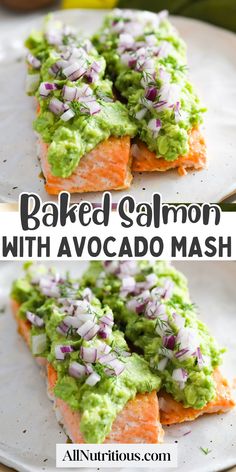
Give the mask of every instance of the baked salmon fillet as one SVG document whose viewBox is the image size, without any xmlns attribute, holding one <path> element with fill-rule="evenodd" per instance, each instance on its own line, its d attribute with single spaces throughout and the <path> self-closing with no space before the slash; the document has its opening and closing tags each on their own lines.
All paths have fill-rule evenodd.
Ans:
<svg viewBox="0 0 236 472">
<path fill-rule="evenodd" d="M 143 172 L 164 171 L 177 168 L 180 175 L 186 174 L 186 168 L 201 170 L 206 167 L 206 147 L 204 139 L 199 129 L 203 120 L 202 116 L 206 110 L 202 105 L 189 76 L 186 51 L 186 45 L 169 19 L 167 10 L 157 13 L 125 9 L 116 9 L 107 14 L 100 29 L 94 36 L 94 43 L 99 53 L 103 55 L 107 64 L 107 71 L 113 81 L 115 77 L 115 87 L 123 98 L 131 116 L 136 118 L 138 130 L 135 143 L 131 146 L 131 154 L 133 158 L 132 172 Z"/>
<path fill-rule="evenodd" d="M 230 410 L 235 406 L 235 402 L 233 398 L 231 390 L 227 380 L 224 377 L 218 368 L 214 372 L 213 376 L 216 384 L 216 395 L 215 399 L 210 402 L 204 407 L 201 409 L 186 408 L 180 403 L 174 400 L 172 396 L 166 392 L 162 391 L 159 395 L 159 401 L 161 420 L 162 425 L 168 425 L 177 423 L 181 423 L 187 421 L 192 421 L 204 414 L 224 413 Z"/>
<path fill-rule="evenodd" d="M 34 129 L 39 137 L 38 154 L 45 180 L 45 188 L 48 193 L 55 195 L 64 190 L 73 193 L 95 192 L 109 190 L 117 190 L 129 188 L 132 180 L 130 156 L 130 138 L 136 135 L 136 125 L 129 115 L 125 105 L 114 97 L 112 82 L 107 80 L 105 73 L 106 64 L 104 58 L 100 56 L 89 39 L 83 39 L 79 33 L 57 20 L 46 18 L 42 31 L 34 32 L 27 38 L 25 44 L 28 49 L 26 60 L 28 73 L 26 81 L 26 92 L 30 95 L 35 97 L 37 104 L 37 116 L 33 124 Z M 55 29 L 57 33 L 57 39 L 55 43 Z"/>
<path fill-rule="evenodd" d="M 163 442 L 164 432 L 160 422 L 160 417 L 158 399 L 155 391 L 149 393 L 137 394 L 135 398 L 128 401 L 126 405 L 116 418 L 113 424 L 111 432 L 104 441 L 106 443 L 144 443 L 157 444 Z M 54 390 L 57 380 L 57 373 L 53 366 L 49 363 L 43 357 L 37 356 L 36 361 L 38 364 L 47 370 L 48 396 L 54 403 L 54 407 L 57 418 L 65 431 L 73 443 L 86 443 L 80 430 L 81 413 L 77 411 L 73 411 L 67 403 L 60 398 L 55 397 Z M 21 304 L 11 299 L 12 310 L 18 326 L 18 331 L 24 339 L 27 345 L 30 346 L 30 331 L 31 327 L 30 323 L 26 320 L 19 318 L 18 313 Z"/>
<path fill-rule="evenodd" d="M 51 168 L 47 158 L 48 145 L 38 138 L 38 155 L 45 180 L 45 189 L 49 194 L 56 195 L 63 191 L 67 191 L 71 193 L 75 193 L 94 192 L 106 190 L 117 190 L 129 188 L 132 180 L 131 168 L 130 140 L 130 136 L 118 137 L 111 137 L 99 144 L 89 153 L 82 157 L 74 173 L 68 178 L 57 177 L 52 174 Z"/>
<path fill-rule="evenodd" d="M 192 304 L 186 278 L 170 264 L 164 261 L 158 261 L 154 263 L 147 261 L 109 261 L 99 262 L 91 262 L 84 276 L 84 282 L 86 286 L 92 286 L 93 290 L 103 303 L 109 303 L 115 314 L 115 319 L 125 333 L 126 339 L 146 357 L 152 367 L 162 379 L 161 389 L 158 393 L 162 424 L 170 424 L 193 420 L 202 414 L 225 412 L 233 408 L 235 404 L 229 384 L 219 370 L 222 350 L 217 344 L 207 327 L 198 317 L 196 306 Z M 126 277 L 131 285 L 130 294 L 126 292 Z M 181 359 L 189 361 L 189 366 L 184 362 L 181 366 Z M 206 364 L 209 369 L 204 369 Z"/>
<path fill-rule="evenodd" d="M 189 134 L 189 151 L 187 155 L 180 157 L 173 161 L 169 161 L 163 158 L 158 158 L 155 153 L 151 152 L 143 142 L 139 141 L 131 146 L 131 154 L 133 159 L 132 164 L 132 172 L 149 172 L 158 171 L 163 172 L 172 169 L 178 169 L 179 175 L 184 175 L 187 173 L 186 169 L 200 170 L 206 168 L 207 161 L 206 144 L 203 136 L 198 128 L 193 128 Z"/>
<path fill-rule="evenodd" d="M 164 433 L 160 423 L 158 402 L 156 392 L 145 394 L 137 394 L 135 398 L 129 401 L 115 420 L 111 432 L 103 443 L 119 443 L 123 444 L 134 443 L 162 443 Z M 81 416 L 79 412 L 73 411 L 68 404 L 59 398 L 55 398 L 53 394 L 53 390 L 56 384 L 57 378 L 57 374 L 54 368 L 49 363 L 47 368 L 48 380 L 48 386 L 49 396 L 54 402 L 54 407 L 60 422 L 73 443 L 85 443 L 82 433 L 80 431 L 80 420 Z"/>
</svg>

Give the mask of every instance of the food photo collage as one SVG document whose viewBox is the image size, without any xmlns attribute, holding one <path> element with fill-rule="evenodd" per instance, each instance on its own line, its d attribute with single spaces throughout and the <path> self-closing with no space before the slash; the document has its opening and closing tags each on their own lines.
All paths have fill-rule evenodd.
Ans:
<svg viewBox="0 0 236 472">
<path fill-rule="evenodd" d="M 1 0 L 0 5 L 0 402 L 0 472 L 53 472 L 74 470 L 135 472 L 172 469 L 178 472 L 236 472 L 236 158 L 236 2 L 231 0 Z"/>
</svg>

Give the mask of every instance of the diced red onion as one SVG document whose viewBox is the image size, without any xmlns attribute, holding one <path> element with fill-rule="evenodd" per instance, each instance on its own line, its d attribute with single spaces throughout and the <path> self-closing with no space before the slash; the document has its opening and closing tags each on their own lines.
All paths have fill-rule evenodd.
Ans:
<svg viewBox="0 0 236 472">
<path fill-rule="evenodd" d="M 95 72 L 99 73 L 101 69 L 101 66 L 99 62 L 95 61 L 94 61 L 91 66 L 91 70 L 92 68 Z"/>
<path fill-rule="evenodd" d="M 179 101 L 179 95 L 180 91 L 179 86 L 178 84 L 170 83 L 168 84 L 164 84 L 161 88 L 159 92 L 160 100 L 160 104 L 161 102 L 165 102 L 169 105 L 168 106 L 176 104 L 177 101 Z"/>
<path fill-rule="evenodd" d="M 145 309 L 145 317 L 151 319 L 155 319 L 159 316 L 164 314 L 165 312 L 165 307 L 159 300 L 155 300 L 153 301 L 149 301 Z"/>
<path fill-rule="evenodd" d="M 120 265 L 120 272 L 119 277 L 121 277 L 121 278 L 126 275 L 130 275 L 131 276 L 137 274 L 138 270 L 138 266 L 136 261 L 121 261 L 119 265 Z"/>
<path fill-rule="evenodd" d="M 86 363 L 85 366 L 86 375 L 91 375 L 89 374 L 93 373 L 93 368 L 91 363 Z"/>
<path fill-rule="evenodd" d="M 160 410 L 166 412 L 167 414 L 170 410 L 169 403 L 164 397 L 158 397 L 158 401 Z M 159 370 L 161 370 L 160 368 Z"/>
<path fill-rule="evenodd" d="M 99 331 L 98 332 L 99 336 L 103 339 L 108 339 L 110 336 L 112 332 L 112 328 L 103 323 L 100 323 L 99 327 Z"/>
<path fill-rule="evenodd" d="M 142 313 L 145 309 L 147 303 L 149 302 L 150 298 L 150 294 L 149 290 L 146 290 L 143 292 L 138 296 L 133 298 L 127 302 L 127 308 L 132 311 L 137 313 L 138 314 Z"/>
<path fill-rule="evenodd" d="M 72 350 L 71 346 L 60 345 L 56 345 L 55 348 L 55 356 L 57 360 L 64 360 L 66 355 L 73 351 L 73 348 Z"/>
<path fill-rule="evenodd" d="M 168 102 L 166 100 L 162 100 L 160 101 L 159 101 L 153 104 L 153 108 L 159 110 L 157 111 L 161 111 L 164 110 L 168 108 Z"/>
<path fill-rule="evenodd" d="M 164 336 L 171 333 L 172 330 L 171 329 L 169 325 L 169 321 L 168 317 L 166 313 L 160 313 L 156 319 L 157 320 L 156 327 L 156 331 L 160 336 Z M 159 308 L 160 311 L 164 310 L 161 308 Z"/>
<path fill-rule="evenodd" d="M 82 322 L 80 323 L 83 324 L 89 320 L 93 322 L 95 325 L 95 318 L 96 320 L 94 313 L 83 313 L 76 315 L 75 313 L 75 317 Z"/>
<path fill-rule="evenodd" d="M 81 346 L 80 351 L 80 355 L 82 360 L 89 363 L 93 363 L 96 361 L 97 357 L 97 349 L 93 347 L 87 347 Z"/>
<path fill-rule="evenodd" d="M 109 353 L 104 355 L 100 357 L 99 358 L 99 363 L 106 365 L 111 364 L 109 363 L 117 358 L 115 354 L 111 352 Z"/>
<path fill-rule="evenodd" d="M 148 123 L 148 128 L 152 131 L 153 135 L 155 138 L 157 137 L 162 126 L 161 120 L 160 119 L 152 118 Z"/>
<path fill-rule="evenodd" d="M 200 347 L 197 347 L 196 353 L 198 365 L 201 370 L 204 366 L 204 362 Z"/>
<path fill-rule="evenodd" d="M 55 97 L 54 97 L 50 100 L 49 107 L 50 111 L 54 113 L 55 114 L 59 115 L 63 113 L 65 111 L 69 109 L 69 106 L 64 103 Z"/>
<path fill-rule="evenodd" d="M 184 327 L 185 323 L 185 321 L 184 317 L 183 317 L 177 313 L 174 313 L 172 314 L 174 321 L 175 324 L 179 329 Z"/>
<path fill-rule="evenodd" d="M 75 361 L 70 364 L 69 369 L 68 371 L 70 376 L 77 378 L 80 378 L 86 375 L 86 367 L 83 365 L 78 363 L 78 362 Z"/>
<path fill-rule="evenodd" d="M 145 96 L 148 100 L 155 101 L 155 100 L 157 96 L 157 89 L 155 87 L 151 87 L 146 90 L 146 92 Z"/>
<path fill-rule="evenodd" d="M 185 383 L 187 381 L 188 375 L 187 371 L 185 369 L 181 368 L 178 368 L 173 370 L 172 375 L 173 380 L 174 380 L 181 383 Z"/>
<path fill-rule="evenodd" d="M 139 120 L 143 119 L 147 112 L 147 109 L 145 108 L 140 109 L 138 112 L 136 112 L 135 116 L 137 120 Z"/>
<path fill-rule="evenodd" d="M 29 311 L 26 312 L 26 317 L 29 322 L 33 325 L 39 327 L 43 327 L 45 324 L 43 319 L 37 315 Z"/>
<path fill-rule="evenodd" d="M 95 372 L 93 372 L 87 379 L 85 383 L 90 386 L 94 386 L 95 385 L 99 382 L 101 378 L 100 375 L 99 375 Z"/>
<path fill-rule="evenodd" d="M 40 96 L 45 97 L 47 97 L 52 91 L 57 89 L 57 86 L 55 84 L 48 82 L 43 82 L 40 84 L 39 91 Z"/>
<path fill-rule="evenodd" d="M 41 61 L 34 56 L 30 53 L 28 53 L 27 58 L 27 62 L 35 69 L 39 69 L 41 66 Z"/>
<path fill-rule="evenodd" d="M 75 112 L 72 110 L 70 109 L 66 111 L 61 115 L 60 119 L 61 117 L 61 121 L 62 120 L 66 122 L 73 118 L 75 116 Z"/>
<path fill-rule="evenodd" d="M 88 107 L 89 111 L 90 115 L 94 115 L 100 112 L 101 111 L 101 107 L 99 103 L 94 100 L 94 101 L 91 102 L 86 104 L 87 108 L 86 107 L 86 111 Z"/>
<path fill-rule="evenodd" d="M 155 46 L 157 43 L 157 39 L 155 35 L 154 34 L 150 34 L 145 36 L 145 40 L 149 47 L 150 46 Z"/>
<path fill-rule="evenodd" d="M 185 348 L 183 349 L 182 349 L 175 353 L 175 357 L 178 359 L 182 359 L 183 360 L 189 358 L 191 355 L 190 351 L 188 350 L 190 349 Z"/>
<path fill-rule="evenodd" d="M 68 331 L 68 325 L 64 323 L 64 321 L 58 325 L 56 329 L 56 331 L 60 334 L 64 336 L 67 335 Z"/>
<path fill-rule="evenodd" d="M 91 96 L 93 95 L 93 92 L 90 86 L 86 84 L 84 84 L 84 85 L 80 87 L 76 87 L 76 99 L 78 99 Z"/>
<path fill-rule="evenodd" d="M 118 47 L 122 49 L 122 50 L 131 49 L 132 49 L 133 46 L 135 42 L 134 38 L 129 34 L 127 33 L 122 33 L 124 34 L 120 34 L 119 38 Z"/>
<path fill-rule="evenodd" d="M 83 323 L 78 317 L 74 316 L 67 315 L 63 320 L 64 324 L 69 327 L 72 327 L 78 329 L 81 325 Z"/>
<path fill-rule="evenodd" d="M 162 296 L 165 300 L 167 300 L 171 298 L 174 288 L 174 284 L 172 280 L 167 279 L 164 286 L 164 290 Z"/>
<path fill-rule="evenodd" d="M 180 346 L 180 350 L 183 349 L 187 348 L 189 351 L 190 356 L 192 353 L 196 351 L 197 347 L 199 347 L 199 342 L 198 337 L 196 333 L 193 329 L 189 328 L 181 328 L 178 333 L 177 338 L 177 342 Z"/>
<path fill-rule="evenodd" d="M 124 371 L 125 367 L 124 363 L 120 361 L 118 360 L 120 359 L 115 359 L 111 361 L 109 361 L 108 365 L 108 369 L 105 369 L 105 373 L 106 373 L 109 375 L 113 375 L 117 376 L 121 374 Z"/>
<path fill-rule="evenodd" d="M 129 294 L 134 292 L 135 290 L 136 285 L 136 281 L 135 281 L 134 277 L 130 276 L 125 276 L 122 280 L 122 284 L 120 290 L 120 295 L 124 297 L 125 297 Z"/>
<path fill-rule="evenodd" d="M 108 312 L 107 314 L 101 317 L 99 321 L 107 325 L 112 327 L 114 325 L 113 314 L 112 312 Z"/>
<path fill-rule="evenodd" d="M 47 346 L 47 338 L 45 333 L 44 333 L 37 335 L 33 335 L 31 338 L 31 347 L 32 353 L 33 355 L 37 355 L 41 354 L 46 350 Z"/>
<path fill-rule="evenodd" d="M 89 302 L 86 300 L 79 300 L 77 301 L 76 302 L 76 308 L 75 315 L 78 316 L 81 314 L 85 314 L 89 312 L 87 311 L 90 311 L 91 306 Z"/>
<path fill-rule="evenodd" d="M 86 72 L 86 70 L 83 63 L 76 62 L 72 64 L 71 64 L 63 69 L 63 74 L 69 79 L 67 80 L 73 81 L 77 80 L 83 76 Z"/>
<path fill-rule="evenodd" d="M 157 283 L 157 277 L 155 273 L 151 273 L 146 276 L 146 288 L 150 289 L 151 288 Z"/>
<path fill-rule="evenodd" d="M 159 286 L 155 287 L 151 290 L 151 298 L 152 300 L 159 299 L 162 297 L 163 293 L 163 287 Z"/>
<path fill-rule="evenodd" d="M 62 91 L 63 98 L 68 101 L 70 101 L 75 100 L 77 91 L 77 87 L 70 87 L 66 85 L 64 85 Z"/>
<path fill-rule="evenodd" d="M 106 272 L 109 273 L 114 274 L 118 274 L 120 269 L 120 266 L 119 261 L 104 261 L 103 264 L 104 267 Z"/>
<path fill-rule="evenodd" d="M 48 30 L 45 34 L 47 41 L 49 44 L 54 46 L 56 45 L 60 45 L 62 41 L 62 35 L 60 30 L 52 29 L 50 30 Z"/>
<path fill-rule="evenodd" d="M 90 288 L 88 287 L 87 287 L 83 290 L 82 295 L 82 297 L 88 301 L 89 302 L 91 302 L 93 298 L 93 294 Z"/>
<path fill-rule="evenodd" d="M 73 348 L 71 346 L 67 345 L 63 345 L 62 347 L 61 345 L 61 352 L 66 354 L 69 353 L 73 352 Z"/>
<path fill-rule="evenodd" d="M 157 367 L 159 371 L 163 371 L 166 367 L 168 362 L 168 358 L 166 357 L 165 357 L 164 358 L 160 360 Z"/>
<path fill-rule="evenodd" d="M 98 332 L 100 328 L 99 327 L 97 324 L 90 320 L 87 320 L 77 331 L 77 332 L 83 339 L 88 340 L 92 339 Z"/>
<path fill-rule="evenodd" d="M 166 347 L 168 349 L 173 350 L 175 346 L 176 337 L 173 335 L 169 335 L 171 336 L 164 336 L 163 339 L 163 343 L 164 347 Z"/>
<path fill-rule="evenodd" d="M 164 347 L 165 346 L 161 346 L 159 349 L 159 354 L 171 360 L 173 359 L 174 355 L 173 351 Z"/>
<path fill-rule="evenodd" d="M 111 347 L 107 344 L 103 342 L 99 342 L 101 343 L 97 346 L 97 356 L 98 360 L 99 358 L 104 356 L 105 355 L 110 353 L 111 351 Z"/>
</svg>

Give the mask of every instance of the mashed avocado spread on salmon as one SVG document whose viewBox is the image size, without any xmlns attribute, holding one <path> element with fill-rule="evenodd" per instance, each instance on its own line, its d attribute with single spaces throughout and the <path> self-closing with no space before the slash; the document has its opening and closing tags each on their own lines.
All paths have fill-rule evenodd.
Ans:
<svg viewBox="0 0 236 472">
<path fill-rule="evenodd" d="M 168 263 L 162 262 L 108 261 L 104 262 L 91 262 L 90 267 L 84 275 L 84 282 L 86 286 L 90 285 L 98 298 L 108 305 L 113 311 L 116 322 L 124 333 L 126 339 L 142 352 L 154 373 L 161 377 L 163 388 L 173 396 L 176 401 L 182 402 L 185 407 L 202 408 L 216 396 L 216 389 L 212 374 L 214 370 L 220 363 L 223 350 L 219 349 L 205 324 L 199 320 L 196 314 L 196 307 L 191 303 L 188 290 L 187 282 L 184 276 Z"/>
<path fill-rule="evenodd" d="M 102 27 L 93 39 L 94 44 L 99 52 L 103 55 L 106 61 L 109 75 L 115 82 L 116 87 L 126 101 L 130 115 L 137 123 L 139 138 L 146 143 L 149 150 L 155 152 L 158 157 L 162 157 L 168 161 L 173 161 L 189 152 L 189 132 L 202 122 L 202 114 L 205 110 L 202 106 L 194 89 L 189 80 L 185 45 L 168 19 L 168 13 L 164 11 L 157 14 L 146 11 L 124 10 L 115 9 L 106 16 Z"/>
<path fill-rule="evenodd" d="M 125 105 L 114 99 L 112 82 L 105 77 L 106 64 L 104 58 L 100 56 L 94 47 L 88 39 L 82 40 L 74 30 L 64 26 L 60 21 L 54 20 L 49 16 L 45 22 L 44 32 L 33 32 L 27 39 L 25 44 L 29 51 L 27 58 L 28 69 L 27 82 L 27 93 L 36 97 L 39 105 L 39 110 L 37 118 L 34 123 L 34 128 L 48 146 L 48 158 L 53 176 L 66 178 L 71 176 L 79 164 L 81 157 L 92 150 L 101 142 L 112 136 L 118 137 L 128 135 L 132 137 L 136 134 L 136 125 L 129 115 Z"/>
<path fill-rule="evenodd" d="M 190 302 L 186 278 L 172 266 L 165 262 L 109 261 L 105 262 L 92 262 L 79 282 L 69 275 L 63 276 L 54 270 L 39 265 L 25 264 L 25 275 L 14 282 L 10 296 L 20 304 L 18 316 L 29 323 L 30 331 L 30 343 L 32 354 L 36 356 L 45 357 L 56 371 L 57 379 L 54 391 L 55 396 L 65 401 L 73 410 L 81 413 L 80 428 L 86 442 L 93 443 L 102 443 L 112 429 L 113 422 L 129 400 L 134 398 L 137 393 L 156 392 L 163 388 L 185 407 L 202 408 L 216 396 L 216 387 L 212 374 L 215 369 L 220 363 L 223 350 L 219 348 L 203 322 L 198 319 L 195 308 Z"/>
<path fill-rule="evenodd" d="M 93 294 L 89 288 L 80 289 L 78 281 L 71 279 L 68 274 L 65 278 L 53 270 L 49 270 L 43 266 L 36 266 L 25 264 L 25 276 L 17 280 L 13 285 L 11 296 L 20 304 L 19 316 L 30 323 L 31 343 L 32 355 L 45 357 L 57 372 L 57 382 L 53 393 L 66 402 L 73 411 L 79 411 L 81 415 L 80 428 L 86 443 L 102 443 L 111 430 L 114 420 L 129 400 L 134 398 L 136 394 L 160 390 L 161 378 L 151 371 L 148 362 L 144 357 L 130 351 L 124 338 L 124 334 L 118 329 L 113 319 L 113 313 L 107 305 L 103 305 Z"/>
</svg>

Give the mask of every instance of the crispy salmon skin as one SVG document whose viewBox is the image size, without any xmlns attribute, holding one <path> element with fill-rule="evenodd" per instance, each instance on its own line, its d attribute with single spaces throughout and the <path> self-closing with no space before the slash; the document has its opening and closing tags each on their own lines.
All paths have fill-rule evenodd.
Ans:
<svg viewBox="0 0 236 472">
<path fill-rule="evenodd" d="M 207 404 L 206 406 L 199 410 L 191 408 L 186 408 L 180 403 L 174 400 L 171 395 L 165 392 L 161 392 L 159 395 L 159 401 L 161 417 L 161 424 L 167 425 L 184 422 L 185 421 L 191 421 L 204 414 L 220 413 L 224 413 L 233 408 L 235 404 L 230 387 L 226 379 L 224 378 L 219 369 L 216 369 L 213 375 L 216 385 L 216 398 Z"/>
<path fill-rule="evenodd" d="M 158 158 L 155 153 L 151 152 L 143 142 L 139 141 L 131 146 L 131 153 L 133 158 L 132 171 L 137 172 L 148 172 L 159 171 L 163 172 L 168 170 L 177 168 L 180 175 L 185 175 L 187 167 L 188 168 L 199 170 L 205 168 L 207 163 L 206 146 L 204 138 L 198 128 L 196 128 L 191 130 L 189 137 L 189 150 L 188 154 L 173 161 L 168 161 L 163 158 Z"/>
<path fill-rule="evenodd" d="M 45 189 L 49 194 L 56 195 L 63 191 L 67 191 L 71 193 L 77 193 L 92 192 L 110 190 L 117 190 L 129 188 L 132 180 L 132 175 L 130 169 L 131 165 L 130 150 L 130 136 L 118 137 L 111 137 L 96 146 L 92 151 L 81 158 L 80 162 L 75 171 L 71 176 L 67 178 L 57 177 L 53 175 L 47 158 L 48 146 L 39 137 L 38 142 L 38 156 L 40 160 L 42 169 L 45 179 Z"/>
<path fill-rule="evenodd" d="M 156 391 L 151 393 L 137 394 L 135 398 L 129 401 L 124 408 L 118 415 L 113 424 L 112 430 L 106 439 L 104 443 L 146 443 L 157 444 L 163 441 L 164 432 L 160 423 L 159 406 Z M 57 379 L 57 373 L 53 366 L 47 363 L 48 395 L 54 402 L 54 407 L 63 426 L 70 439 L 75 443 L 84 443 L 84 439 L 80 429 L 80 420 L 81 416 L 78 411 L 73 411 L 66 402 L 59 398 L 55 397 L 53 392 Z M 30 323 L 18 317 L 19 304 L 12 299 L 12 310 L 18 325 L 18 330 L 25 340 L 28 345 L 30 344 Z M 37 363 L 43 358 L 37 357 Z"/>
</svg>

